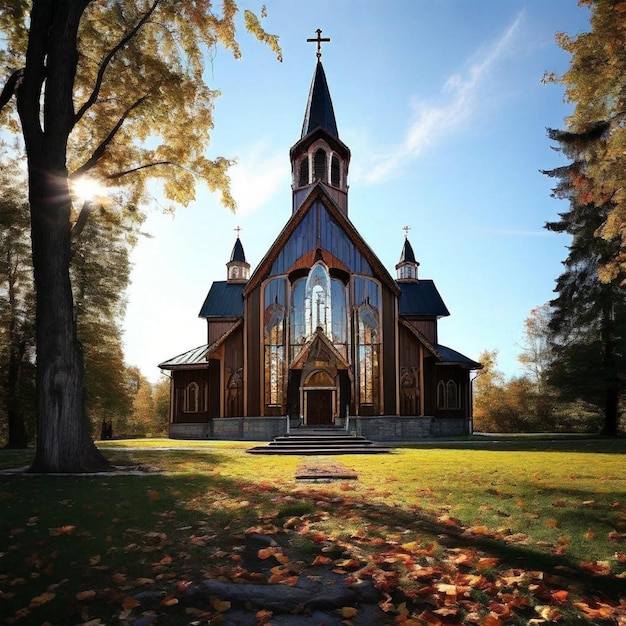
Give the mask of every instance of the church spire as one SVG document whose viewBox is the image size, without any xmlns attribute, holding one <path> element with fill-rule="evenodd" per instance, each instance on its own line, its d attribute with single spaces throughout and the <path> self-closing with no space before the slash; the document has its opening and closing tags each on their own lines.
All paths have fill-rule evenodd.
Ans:
<svg viewBox="0 0 626 626">
<path fill-rule="evenodd" d="M 338 140 L 339 136 L 333 106 L 324 70 L 321 61 L 318 60 L 314 76 L 311 85 L 304 118 L 301 135 L 301 139 L 306 136 L 317 128 L 321 127 Z"/>
<path fill-rule="evenodd" d="M 246 261 L 244 250 L 239 237 L 239 233 L 241 229 L 238 226 L 235 230 L 237 233 L 237 238 L 232 250 L 230 260 L 226 265 L 227 269 L 227 283 L 240 283 L 245 282 L 249 279 L 250 265 Z"/>
<path fill-rule="evenodd" d="M 321 42 L 328 42 L 331 38 L 321 38 L 321 29 L 317 29 L 317 37 L 306 41 L 317 43 L 317 62 L 307 101 L 300 139 L 290 150 L 292 171 L 293 207 L 294 213 L 298 210 L 314 185 L 322 183 L 337 204 L 340 210 L 347 216 L 347 195 L 348 189 L 347 178 L 350 159 L 350 150 L 339 138 L 334 110 L 326 77 L 321 61 Z"/>
<path fill-rule="evenodd" d="M 418 270 L 419 264 L 416 260 L 413 249 L 408 239 L 409 225 L 402 228 L 405 232 L 405 239 L 399 262 L 395 265 L 397 272 L 397 280 L 405 282 L 418 282 Z"/>
</svg>

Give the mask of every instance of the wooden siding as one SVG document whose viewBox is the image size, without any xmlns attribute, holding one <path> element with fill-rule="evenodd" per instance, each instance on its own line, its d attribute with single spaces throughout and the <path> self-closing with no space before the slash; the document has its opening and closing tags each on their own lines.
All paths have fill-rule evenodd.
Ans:
<svg viewBox="0 0 626 626">
<path fill-rule="evenodd" d="M 396 339 L 397 325 L 395 315 L 395 305 L 396 301 L 395 294 L 393 294 L 386 288 L 382 285 L 382 351 L 381 376 L 383 380 L 383 386 L 381 402 L 381 414 L 397 414 L 397 404 L 396 385 L 397 381 L 396 346 Z"/>
<path fill-rule="evenodd" d="M 263 318 L 263 313 L 260 302 L 261 294 L 261 287 L 257 286 L 249 295 L 246 302 L 246 317 L 247 365 L 244 377 L 244 383 L 247 394 L 247 407 L 245 411 L 248 416 L 261 416 L 261 400 L 263 396 L 263 378 L 261 353 L 262 349 L 261 340 L 261 322 Z"/>
<path fill-rule="evenodd" d="M 422 333 L 427 340 L 433 344 L 438 344 L 437 331 L 437 319 L 418 319 L 418 320 L 403 318 L 415 328 Z"/>
<path fill-rule="evenodd" d="M 232 327 L 235 320 L 221 320 L 217 321 L 208 321 L 208 344 L 210 345 L 220 338 L 227 331 Z"/>
<path fill-rule="evenodd" d="M 208 389 L 209 372 L 208 369 L 195 369 L 193 370 L 181 370 L 173 372 L 173 386 L 174 398 L 172 404 L 173 413 L 172 418 L 172 423 L 194 423 L 207 422 L 209 415 L 209 411 L 205 409 L 206 405 L 205 396 Z M 201 397 L 203 400 L 202 410 L 197 412 L 186 412 L 184 409 L 184 401 L 185 391 L 190 384 L 195 382 L 201 391 Z"/>
<path fill-rule="evenodd" d="M 421 413 L 420 408 L 420 396 L 424 393 L 420 388 L 420 343 L 415 336 L 405 327 L 401 325 L 399 328 L 399 358 L 400 378 L 399 382 L 400 392 L 400 398 L 399 415 L 418 415 Z"/>
</svg>

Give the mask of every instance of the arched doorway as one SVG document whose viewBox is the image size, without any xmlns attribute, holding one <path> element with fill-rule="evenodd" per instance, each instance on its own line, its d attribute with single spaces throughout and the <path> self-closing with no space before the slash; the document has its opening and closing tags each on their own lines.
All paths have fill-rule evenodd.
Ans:
<svg viewBox="0 0 626 626">
<path fill-rule="evenodd" d="M 322 370 L 316 370 L 306 377 L 302 387 L 302 404 L 304 408 L 304 424 L 307 426 L 326 426 L 333 425 L 336 412 L 335 408 L 337 404 L 337 388 L 335 380 L 328 371 Z"/>
</svg>

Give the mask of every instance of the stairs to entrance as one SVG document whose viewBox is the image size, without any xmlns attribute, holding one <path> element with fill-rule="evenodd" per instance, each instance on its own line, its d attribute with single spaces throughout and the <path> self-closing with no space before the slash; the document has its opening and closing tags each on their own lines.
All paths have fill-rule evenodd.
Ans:
<svg viewBox="0 0 626 626">
<path fill-rule="evenodd" d="M 379 454 L 391 452 L 389 448 L 378 446 L 373 442 L 361 436 L 351 435 L 341 428 L 326 427 L 317 429 L 301 429 L 296 433 L 277 437 L 266 445 L 251 448 L 246 451 L 253 454 L 296 455 L 328 455 L 351 454 Z"/>
</svg>

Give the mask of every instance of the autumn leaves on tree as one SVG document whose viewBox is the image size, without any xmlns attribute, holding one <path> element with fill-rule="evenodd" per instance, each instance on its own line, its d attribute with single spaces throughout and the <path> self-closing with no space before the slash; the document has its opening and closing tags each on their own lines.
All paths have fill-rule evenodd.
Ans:
<svg viewBox="0 0 626 626">
<path fill-rule="evenodd" d="M 0 98 L 1 121 L 6 128 L 21 135 L 27 160 L 33 262 L 36 292 L 37 382 L 37 447 L 33 470 L 79 472 L 107 468 L 107 463 L 93 444 L 84 408 L 83 356 L 77 334 L 70 266 L 73 233 L 80 234 L 92 203 L 78 200 L 72 184 L 88 174 L 104 185 L 124 185 L 115 202 L 129 221 L 148 197 L 146 182 L 157 177 L 162 182 L 164 196 L 176 204 L 186 204 L 194 198 L 196 182 L 202 181 L 212 190 L 221 192 L 225 206 L 234 207 L 228 189 L 228 158 L 208 159 L 206 151 L 213 123 L 212 112 L 217 91 L 206 85 L 203 76 L 205 52 L 220 44 L 240 56 L 235 34 L 236 4 L 230 0 L 222 3 L 222 16 L 215 15 L 210 0 L 187 3 L 170 0 L 123 0 L 113 3 L 84 0 L 41 0 L 35 3 L 1 0 L 0 5 L 0 26 L 6 41 L 0 60 L 5 79 Z M 278 39 L 264 32 L 254 15 L 246 13 L 246 27 L 279 55 Z"/>
</svg>

